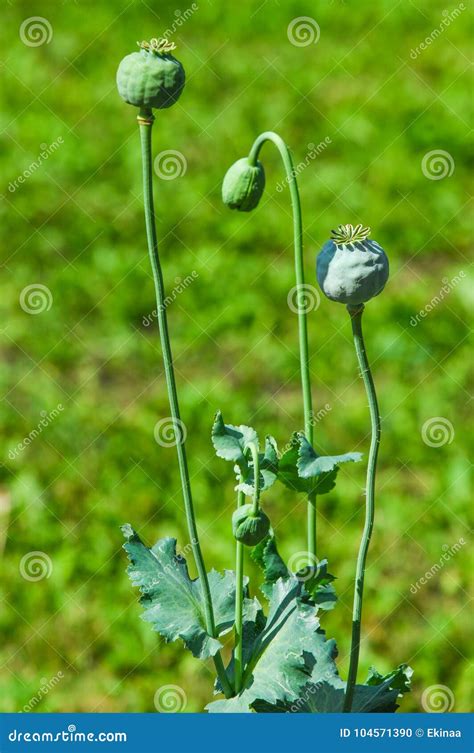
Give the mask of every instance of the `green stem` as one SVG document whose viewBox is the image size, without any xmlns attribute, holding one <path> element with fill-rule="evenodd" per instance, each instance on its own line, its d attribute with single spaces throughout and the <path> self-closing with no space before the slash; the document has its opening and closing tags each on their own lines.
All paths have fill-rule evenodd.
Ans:
<svg viewBox="0 0 474 753">
<path fill-rule="evenodd" d="M 266 141 L 272 142 L 278 150 L 283 162 L 290 191 L 293 219 L 295 271 L 297 291 L 297 302 L 300 366 L 303 399 L 305 436 L 312 445 L 313 441 L 313 421 L 307 326 L 307 313 L 305 305 L 305 293 L 302 220 L 300 199 L 297 182 L 290 151 L 288 147 L 278 134 L 269 131 L 259 135 L 252 146 L 248 158 L 252 166 L 256 164 L 261 148 Z M 308 552 L 312 565 L 316 556 L 316 495 L 309 495 L 307 520 L 308 524 Z"/>
<path fill-rule="evenodd" d="M 250 442 L 246 448 L 251 451 L 253 465 L 254 483 L 253 496 L 252 515 L 257 516 L 259 509 L 260 487 L 259 485 L 260 465 L 258 446 L 255 442 Z"/>
<path fill-rule="evenodd" d="M 152 156 L 151 135 L 154 118 L 151 110 L 142 109 L 138 118 L 141 146 L 144 204 L 147 240 L 155 287 L 158 319 L 165 374 L 169 400 L 171 417 L 174 426 L 179 467 L 186 517 L 190 540 L 202 591 L 203 603 L 207 633 L 216 638 L 216 633 L 210 589 L 202 553 L 200 546 L 193 505 L 187 460 L 179 408 L 167 320 L 164 284 L 159 255 L 155 221 L 152 176 Z M 228 680 L 220 653 L 213 658 L 225 695 L 232 696 L 232 689 Z"/>
<path fill-rule="evenodd" d="M 243 572 L 244 550 L 244 545 L 240 542 L 236 540 L 236 592 L 235 615 L 234 634 L 235 638 L 234 657 L 235 691 L 238 695 L 242 688 L 243 662 L 243 596 L 244 576 Z M 239 490 L 237 500 L 237 506 L 239 507 L 243 505 L 245 501 L 245 496 L 243 492 Z"/>
<path fill-rule="evenodd" d="M 307 552 L 310 555 L 308 565 L 313 568 L 316 563 L 315 556 L 316 558 L 316 494 L 312 493 L 308 495 L 307 514 Z"/>
<path fill-rule="evenodd" d="M 371 423 L 371 441 L 368 459 L 366 487 L 366 505 L 365 522 L 358 555 L 356 568 L 350 661 L 343 711 L 347 713 L 351 711 L 357 675 L 360 647 L 361 626 L 364 580 L 367 555 L 374 523 L 375 501 L 375 480 L 377 459 L 381 433 L 379 412 L 375 388 L 369 365 L 364 343 L 362 327 L 362 314 L 364 309 L 364 305 L 356 308 L 347 306 L 351 319 L 355 348 L 358 362 L 368 399 Z"/>
</svg>

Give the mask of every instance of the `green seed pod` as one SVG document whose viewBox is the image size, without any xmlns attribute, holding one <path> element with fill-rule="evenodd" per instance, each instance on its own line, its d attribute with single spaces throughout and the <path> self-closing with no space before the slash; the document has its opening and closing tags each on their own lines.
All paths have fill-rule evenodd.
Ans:
<svg viewBox="0 0 474 753">
<path fill-rule="evenodd" d="M 118 92 L 124 101 L 137 107 L 163 109 L 170 107 L 179 99 L 185 84 L 185 74 L 184 69 L 180 62 L 169 53 L 175 48 L 175 44 L 164 39 L 153 39 L 149 42 L 139 42 L 140 51 L 129 54 L 121 62 L 118 68 L 116 77 Z"/>
<path fill-rule="evenodd" d="M 265 175 L 263 165 L 258 160 L 256 166 L 252 166 L 246 157 L 236 161 L 229 169 L 224 178 L 222 188 L 222 197 L 223 201 L 229 208 L 241 211 L 251 211 L 257 206 L 264 190 L 265 184 Z"/>
<path fill-rule="evenodd" d="M 369 239 L 370 228 L 363 228 L 361 224 L 354 227 L 349 224 L 339 226 L 337 230 L 333 232 L 332 238 L 326 242 L 317 258 L 317 279 L 322 290 L 329 299 L 345 304 L 356 306 L 366 302 L 380 293 L 385 286 L 389 275 L 389 261 L 383 249 L 376 241 Z"/>
<path fill-rule="evenodd" d="M 268 533 L 270 528 L 270 519 L 260 508 L 256 516 L 252 514 L 252 504 L 245 504 L 234 511 L 232 518 L 232 528 L 233 534 L 236 540 L 248 546 L 254 546 L 264 539 Z"/>
</svg>

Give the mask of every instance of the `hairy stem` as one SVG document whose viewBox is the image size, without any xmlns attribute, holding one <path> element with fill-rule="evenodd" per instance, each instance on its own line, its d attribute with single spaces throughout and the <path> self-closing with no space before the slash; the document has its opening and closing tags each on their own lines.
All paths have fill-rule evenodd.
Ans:
<svg viewBox="0 0 474 753">
<path fill-rule="evenodd" d="M 235 614 L 234 635 L 235 639 L 234 658 L 235 690 L 236 694 L 240 693 L 242 686 L 243 664 L 243 594 L 244 576 L 243 572 L 244 550 L 244 546 L 242 542 L 236 541 L 236 593 Z M 237 500 L 237 506 L 239 507 L 243 505 L 245 501 L 245 496 L 243 492 L 239 490 Z"/>
<path fill-rule="evenodd" d="M 147 240 L 155 287 L 157 310 L 157 314 L 171 417 L 175 431 L 177 453 L 187 525 L 194 558 L 202 591 L 202 597 L 207 631 L 210 636 L 216 636 L 213 608 L 207 574 L 199 541 L 193 505 L 187 460 L 175 379 L 166 312 L 164 283 L 159 255 L 155 219 L 152 178 L 152 158 L 151 135 L 154 118 L 151 110 L 143 109 L 138 117 L 141 145 L 144 203 Z M 228 680 L 220 653 L 213 658 L 225 694 L 232 695 L 232 689 Z"/>
<path fill-rule="evenodd" d="M 295 272 L 296 281 L 300 366 L 304 413 L 304 431 L 307 439 L 312 445 L 313 441 L 313 422 L 307 326 L 307 309 L 305 303 L 305 291 L 303 249 L 303 239 L 301 207 L 297 182 L 290 151 L 288 147 L 278 134 L 271 132 L 264 132 L 258 136 L 251 148 L 248 159 L 252 166 L 256 164 L 261 148 L 266 141 L 272 142 L 278 150 L 283 162 L 290 191 L 293 219 Z M 307 539 L 310 564 L 314 564 L 316 556 L 316 494 L 308 496 L 308 509 L 307 516 L 308 534 Z"/>
<path fill-rule="evenodd" d="M 362 314 L 364 309 L 363 305 L 356 308 L 347 306 L 351 319 L 355 348 L 358 362 L 368 399 L 371 423 L 371 441 L 368 459 L 366 487 L 366 504 L 365 521 L 356 566 L 350 661 L 346 691 L 344 700 L 343 711 L 347 713 L 351 711 L 357 675 L 360 647 L 361 626 L 364 580 L 367 555 L 374 523 L 375 503 L 375 480 L 377 459 L 381 433 L 379 412 L 375 388 L 369 365 L 364 342 L 362 328 Z"/>
</svg>

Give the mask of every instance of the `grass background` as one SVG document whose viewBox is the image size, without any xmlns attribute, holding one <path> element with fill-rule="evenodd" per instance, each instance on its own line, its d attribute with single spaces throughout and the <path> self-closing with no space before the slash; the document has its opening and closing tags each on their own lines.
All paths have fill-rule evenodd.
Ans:
<svg viewBox="0 0 474 753">
<path fill-rule="evenodd" d="M 455 543 L 469 538 L 468 386 L 469 250 L 469 152 L 467 146 L 471 104 L 468 73 L 470 19 L 466 9 L 418 55 L 412 52 L 455 9 L 438 0 L 224 4 L 204 0 L 179 29 L 175 4 L 147 2 L 8 3 L 1 31 L 1 141 L 3 254 L 1 308 L 1 510 L 0 711 L 18 711 L 39 695 L 41 685 L 61 672 L 63 678 L 34 708 L 43 711 L 154 711 L 154 691 L 168 683 L 182 686 L 188 697 L 186 711 L 201 710 L 212 694 L 212 673 L 174 644 L 167 646 L 139 619 L 140 609 L 126 576 L 119 525 L 130 520 L 149 543 L 166 534 L 187 543 L 174 450 L 157 445 L 153 427 L 168 411 L 157 331 L 142 321 L 155 307 L 143 227 L 138 138 L 134 110 L 119 100 L 113 83 L 118 62 L 141 40 L 171 29 L 189 80 L 179 104 L 156 117 L 154 151 L 176 149 L 186 157 L 186 174 L 174 180 L 156 181 L 158 225 L 167 290 L 193 272 L 198 276 L 168 309 L 202 545 L 209 567 L 234 567 L 230 517 L 234 502 L 230 466 L 214 458 L 208 434 L 217 407 L 231 423 L 247 422 L 283 443 L 302 422 L 295 317 L 285 302 L 293 280 L 289 196 L 276 188 L 283 177 L 278 155 L 267 145 L 263 152 L 268 186 L 260 208 L 250 216 L 229 212 L 220 203 L 220 183 L 227 165 L 245 154 L 258 131 L 276 129 L 291 145 L 296 162 L 305 160 L 311 144 L 332 141 L 301 173 L 307 282 L 314 284 L 314 256 L 336 223 L 368 223 L 390 256 L 392 275 L 384 293 L 366 308 L 366 334 L 383 416 L 377 515 L 367 574 L 361 677 L 372 663 L 383 672 L 406 660 L 415 668 L 413 693 L 402 701 L 402 711 L 421 711 L 423 691 L 440 683 L 453 693 L 455 711 L 470 711 L 469 683 L 472 613 L 469 608 L 470 566 L 467 544 L 415 595 L 409 589 Z M 344 308 L 323 300 L 309 318 L 314 407 L 331 406 L 316 428 L 316 447 L 327 452 L 368 451 L 368 415 Z M 342 468 L 336 490 L 320 500 L 319 547 L 336 573 L 340 604 L 324 618 L 325 630 L 339 642 L 341 673 L 347 671 L 354 565 L 363 519 L 364 464 Z M 284 556 L 305 549 L 305 503 L 278 485 L 265 499 Z M 22 289 L 37 282 L 48 287 L 54 302 L 40 315 L 28 315 L 18 303 Z M 318 44 L 293 46 L 286 35 L 290 21 L 308 14 L 321 28 Z M 33 583 L 20 576 L 20 560 L 31 551 L 45 552 L 53 563 L 51 576 Z M 47 19 L 53 32 L 48 44 L 25 46 L 19 33 L 22 22 L 35 14 Z M 455 172 L 438 181 L 422 172 L 423 156 L 438 148 L 449 153 Z M 450 442 L 434 448 L 422 441 L 422 426 L 436 416 L 450 423 Z M 60 138 L 62 145 L 14 191 L 7 187 L 37 158 L 42 146 Z M 416 327 L 409 323 L 453 276 L 466 275 Z M 59 404 L 63 409 L 32 443 L 12 458 L 10 452 Z"/>
</svg>

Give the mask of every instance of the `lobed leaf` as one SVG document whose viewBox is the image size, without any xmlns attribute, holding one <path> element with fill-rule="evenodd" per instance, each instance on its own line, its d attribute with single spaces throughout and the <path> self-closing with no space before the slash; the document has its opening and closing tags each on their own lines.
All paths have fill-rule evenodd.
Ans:
<svg viewBox="0 0 474 753">
<path fill-rule="evenodd" d="M 350 462 L 357 462 L 361 460 L 362 454 L 358 452 L 347 453 L 339 455 L 327 456 L 319 456 L 304 435 L 298 434 L 299 447 L 297 465 L 298 473 L 301 478 L 313 478 L 335 470 L 341 463 Z"/>
<path fill-rule="evenodd" d="M 362 457 L 361 453 L 347 453 L 342 455 L 328 456 L 319 456 L 302 433 L 293 433 L 287 448 L 280 459 L 278 476 L 284 485 L 294 491 L 309 494 L 314 493 L 319 495 L 327 493 L 334 488 L 340 464 L 344 462 L 357 461 Z"/>
<path fill-rule="evenodd" d="M 319 622 L 313 605 L 301 601 L 301 585 L 296 578 L 290 577 L 285 580 L 280 578 L 272 587 L 268 616 L 261 630 L 255 632 L 252 643 L 247 645 L 247 658 L 243 679 L 243 690 L 238 697 L 213 702 L 206 707 L 210 712 L 250 713 L 261 703 L 271 706 L 289 704 L 298 699 L 301 691 L 318 667 L 327 674 L 329 664 L 333 666 L 332 671 L 338 674 L 334 662 L 336 651 L 334 641 L 326 641 L 324 632 L 319 629 Z"/>
<path fill-rule="evenodd" d="M 192 580 L 189 576 L 186 560 L 176 553 L 176 540 L 172 538 L 162 538 L 151 548 L 146 547 L 130 525 L 124 525 L 122 530 L 126 539 L 124 546 L 131 563 L 127 571 L 134 586 L 139 586 L 141 593 L 141 603 L 144 609 L 143 619 L 152 624 L 153 628 L 163 636 L 167 642 L 182 639 L 186 647 L 198 658 L 205 659 L 214 655 L 221 647 L 221 641 L 207 633 L 200 580 Z M 217 636 L 221 636 L 231 629 L 234 621 L 235 601 L 235 574 L 228 570 L 222 575 L 213 569 L 208 576 L 214 612 Z M 244 614 L 246 620 L 256 619 L 261 608 L 257 600 L 247 598 L 247 587 L 244 602 Z"/>
<path fill-rule="evenodd" d="M 353 713 L 388 713 L 395 712 L 398 707 L 397 699 L 410 690 L 410 683 L 413 672 L 411 668 L 401 664 L 398 668 L 384 677 L 372 669 L 365 684 L 355 686 L 352 708 Z M 325 677 L 320 674 L 303 688 L 300 697 L 291 704 L 273 706 L 263 703 L 256 710 L 263 712 L 285 711 L 296 713 L 342 713 L 346 683 L 336 675 L 329 677 Z"/>
<path fill-rule="evenodd" d="M 285 580 L 294 576 L 302 585 L 301 598 L 326 611 L 332 609 L 337 601 L 337 596 L 332 583 L 336 578 L 328 572 L 326 559 L 320 561 L 317 567 L 310 566 L 292 574 L 279 554 L 273 532 L 251 550 L 251 557 L 264 572 L 264 583 L 259 588 L 268 600 L 271 596 L 272 586 L 280 577 Z"/>
<path fill-rule="evenodd" d="M 298 460 L 300 443 L 296 432 L 290 440 L 287 450 L 283 454 L 279 462 L 279 471 L 278 478 L 285 486 L 293 491 L 308 494 L 313 493 L 322 494 L 327 493 L 333 489 L 335 485 L 338 470 L 337 466 L 333 471 L 327 473 L 323 473 L 314 478 L 302 478 L 298 471 Z"/>
<path fill-rule="evenodd" d="M 245 448 L 249 442 L 258 442 L 257 434 L 253 428 L 244 425 L 236 426 L 225 424 L 221 412 L 217 411 L 211 433 L 212 442 L 216 452 L 217 456 L 229 461 L 233 461 L 246 467 L 247 463 L 245 456 Z"/>
<path fill-rule="evenodd" d="M 285 579 L 289 578 L 291 574 L 278 551 L 274 535 L 272 533 L 251 549 L 251 558 L 263 571 L 265 580 L 260 589 L 269 600 L 272 594 L 272 585 L 280 578 Z"/>
</svg>

